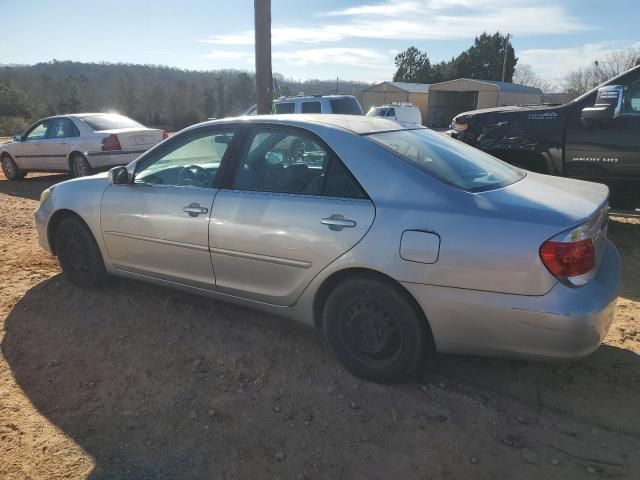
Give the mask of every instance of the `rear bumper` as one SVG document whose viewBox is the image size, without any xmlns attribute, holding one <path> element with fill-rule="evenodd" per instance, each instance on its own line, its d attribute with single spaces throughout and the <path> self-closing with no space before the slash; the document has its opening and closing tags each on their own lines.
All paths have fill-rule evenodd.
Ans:
<svg viewBox="0 0 640 480">
<path fill-rule="evenodd" d="M 90 152 L 87 157 L 89 163 L 92 168 L 101 169 L 121 165 L 126 165 L 130 163 L 147 150 L 142 149 L 142 150 L 129 151 L 125 152 Z"/>
<path fill-rule="evenodd" d="M 619 254 L 611 242 L 607 240 L 597 275 L 589 284 L 580 288 L 570 288 L 559 282 L 544 296 L 521 296 L 415 284 L 405 284 L 406 288 L 412 293 L 422 307 L 429 321 L 438 351 L 445 353 L 456 353 L 534 359 L 573 359 L 585 356 L 597 349 L 607 334 L 613 320 L 621 281 L 620 276 L 621 266 Z"/>
</svg>

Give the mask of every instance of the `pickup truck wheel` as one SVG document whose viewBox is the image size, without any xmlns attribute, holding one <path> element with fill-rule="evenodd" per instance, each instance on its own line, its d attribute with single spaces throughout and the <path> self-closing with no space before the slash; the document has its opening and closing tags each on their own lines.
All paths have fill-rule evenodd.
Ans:
<svg viewBox="0 0 640 480">
<path fill-rule="evenodd" d="M 1 162 L 2 164 L 2 169 L 4 174 L 7 179 L 13 181 L 22 179 L 26 176 L 26 172 L 19 170 L 15 162 L 9 155 L 5 154 L 2 158 Z"/>
<path fill-rule="evenodd" d="M 76 154 L 70 159 L 71 173 L 74 178 L 86 176 L 91 173 L 91 169 L 89 164 L 85 157 L 80 154 Z"/>
<path fill-rule="evenodd" d="M 104 283 L 108 276 L 106 271 L 101 253 L 93 236 L 86 225 L 80 219 L 73 217 L 68 217 L 61 222 L 56 231 L 54 241 L 56 254 L 63 272 L 68 280 L 75 285 L 85 288 L 90 288 L 98 286 Z"/>
<path fill-rule="evenodd" d="M 380 383 L 394 383 L 406 380 L 413 376 L 422 365 L 433 344 L 430 340 L 430 331 L 423 316 L 419 314 L 406 293 L 396 286 L 379 278 L 366 275 L 359 275 L 343 281 L 333 290 L 327 299 L 324 310 L 323 319 L 324 332 L 329 345 L 344 366 L 355 375 Z"/>
</svg>

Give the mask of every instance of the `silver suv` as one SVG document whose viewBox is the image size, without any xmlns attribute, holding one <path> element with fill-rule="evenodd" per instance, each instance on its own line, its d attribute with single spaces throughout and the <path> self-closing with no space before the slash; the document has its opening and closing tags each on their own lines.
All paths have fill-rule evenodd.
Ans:
<svg viewBox="0 0 640 480">
<path fill-rule="evenodd" d="M 335 114 L 364 115 L 363 110 L 356 97 L 349 95 L 313 95 L 309 96 L 281 97 L 273 101 L 274 109 L 274 113 L 279 114 L 301 114 L 308 113 Z M 256 115 L 257 106 L 253 105 L 243 115 Z"/>
</svg>

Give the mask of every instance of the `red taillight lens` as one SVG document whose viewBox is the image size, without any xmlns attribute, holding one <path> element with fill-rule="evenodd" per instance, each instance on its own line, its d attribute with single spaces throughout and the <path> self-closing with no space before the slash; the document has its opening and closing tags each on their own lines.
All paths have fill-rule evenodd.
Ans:
<svg viewBox="0 0 640 480">
<path fill-rule="evenodd" d="M 102 140 L 102 151 L 106 151 L 121 150 L 121 146 L 118 138 L 116 134 L 112 134 Z"/>
<path fill-rule="evenodd" d="M 590 272 L 594 269 L 596 264 L 595 257 L 595 253 L 592 240 L 590 238 L 574 242 L 564 242 L 548 241 L 544 243 L 540 249 L 540 256 L 543 262 L 550 272 L 556 276 L 566 278 L 584 275 Z"/>
<path fill-rule="evenodd" d="M 163 132 L 163 140 L 165 140 L 165 139 L 169 138 L 169 132 L 165 130 Z"/>
</svg>

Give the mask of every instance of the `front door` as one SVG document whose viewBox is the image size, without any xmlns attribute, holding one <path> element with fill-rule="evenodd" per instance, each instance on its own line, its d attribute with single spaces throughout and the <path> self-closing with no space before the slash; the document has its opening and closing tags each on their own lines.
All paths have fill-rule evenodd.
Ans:
<svg viewBox="0 0 640 480">
<path fill-rule="evenodd" d="M 617 118 L 605 121 L 581 121 L 581 109 L 595 104 L 596 94 L 591 95 L 578 104 L 569 117 L 566 132 L 566 140 L 565 163 L 567 176 L 600 181 L 605 183 L 624 182 L 631 180 L 637 180 L 640 176 L 640 70 L 633 74 L 625 76 L 620 82 L 624 87 L 622 114 Z"/>
<path fill-rule="evenodd" d="M 230 188 L 220 190 L 216 198 L 211 223 L 212 255 L 215 268 L 217 289 L 224 293 L 282 306 L 293 304 L 316 275 L 328 265 L 353 247 L 365 235 L 374 219 L 375 211 L 373 204 L 342 163 L 321 140 L 302 129 L 255 127 L 249 134 L 238 158 Z"/>
<path fill-rule="evenodd" d="M 15 154 L 15 160 L 18 168 L 25 170 L 47 170 L 43 156 L 43 149 L 42 142 L 46 137 L 48 129 L 53 120 L 47 119 L 32 126 L 23 137 L 20 145 Z"/>
<path fill-rule="evenodd" d="M 212 207 L 217 191 L 214 187 L 214 180 L 235 134 L 235 130 L 206 127 L 198 129 L 187 135 L 180 135 L 138 162 L 133 183 L 126 185 L 110 185 L 104 194 L 101 212 L 101 228 L 110 259 L 118 270 L 208 290 L 214 289 L 215 281 L 209 250 L 209 221 Z"/>
<path fill-rule="evenodd" d="M 69 151 L 69 142 L 71 138 L 79 136 L 79 132 L 75 126 L 69 118 L 61 117 L 53 120 L 48 129 L 46 138 L 41 141 L 43 162 L 47 170 L 69 170 L 69 166 L 67 158 Z"/>
</svg>

